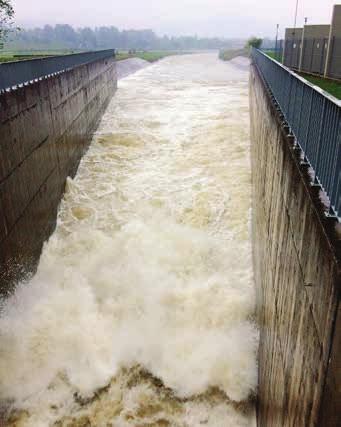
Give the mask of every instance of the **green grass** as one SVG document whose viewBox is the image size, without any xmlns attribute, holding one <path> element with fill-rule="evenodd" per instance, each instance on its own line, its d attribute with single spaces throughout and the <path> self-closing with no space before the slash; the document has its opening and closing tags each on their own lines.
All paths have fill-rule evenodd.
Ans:
<svg viewBox="0 0 341 427">
<path fill-rule="evenodd" d="M 30 59 L 41 58 L 50 56 L 52 55 L 14 55 L 12 56 L 0 56 L 0 63 L 7 62 L 20 61 Z"/>
<path fill-rule="evenodd" d="M 121 60 L 131 58 L 140 58 L 149 62 L 154 62 L 165 57 L 178 54 L 178 52 L 166 51 L 138 51 L 134 53 L 122 52 L 118 52 L 116 56 L 116 60 Z"/>
<path fill-rule="evenodd" d="M 27 51 L 6 51 L 0 52 L 0 62 L 20 61 L 21 60 L 38 58 L 65 54 L 78 53 L 78 51 L 66 50 L 29 50 Z M 179 54 L 179 52 L 171 51 L 138 51 L 134 53 L 130 53 L 121 51 L 116 55 L 116 60 L 121 60 L 131 58 L 140 58 L 145 60 L 149 62 L 154 62 L 167 56 Z"/>
<path fill-rule="evenodd" d="M 32 50 L 4 51 L 0 51 L 0 63 L 3 62 L 17 61 L 29 59 L 40 58 L 44 57 L 61 55 L 81 52 L 77 50 L 55 49 L 57 50 Z"/>
<path fill-rule="evenodd" d="M 277 54 L 273 51 L 263 51 L 266 55 L 279 62 L 282 63 L 282 59 L 283 58 L 279 57 L 278 52 Z"/>
<path fill-rule="evenodd" d="M 219 52 L 219 58 L 224 61 L 228 61 L 233 59 L 234 58 L 239 56 L 243 56 L 248 57 L 249 55 L 249 50 L 245 48 L 241 49 L 221 49 Z"/>
<path fill-rule="evenodd" d="M 319 87 L 330 94 L 338 99 L 341 99 L 341 81 L 335 81 L 323 78 L 323 77 L 314 76 L 308 75 L 304 73 L 300 73 L 300 75 L 313 84 Z M 268 56 L 280 62 L 275 56 L 275 53 L 272 51 L 264 51 Z"/>
<path fill-rule="evenodd" d="M 324 77 L 313 76 L 303 73 L 299 73 L 300 75 L 311 83 L 316 86 L 319 86 L 320 88 L 334 96 L 338 99 L 341 99 L 341 81 L 336 81 L 323 78 Z M 263 52 L 272 58 L 275 59 L 279 62 L 283 62 L 278 60 L 279 59 L 275 57 L 275 53 L 272 51 L 265 51 Z"/>
<path fill-rule="evenodd" d="M 341 99 L 341 81 L 334 81 L 320 77 L 315 76 L 311 76 L 306 74 L 300 73 L 302 74 L 300 75 L 313 84 L 319 87 L 325 91 L 329 93 L 338 99 Z"/>
</svg>

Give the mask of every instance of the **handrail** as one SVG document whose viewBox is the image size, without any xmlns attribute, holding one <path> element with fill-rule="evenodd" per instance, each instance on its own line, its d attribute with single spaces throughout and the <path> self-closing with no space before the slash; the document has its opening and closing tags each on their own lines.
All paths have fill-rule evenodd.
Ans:
<svg viewBox="0 0 341 427">
<path fill-rule="evenodd" d="M 295 77 L 300 80 L 305 84 L 309 86 L 318 92 L 319 92 L 329 99 L 333 102 L 340 107 L 341 107 L 341 100 L 338 99 L 318 86 L 315 85 L 307 80 L 303 77 L 298 74 L 291 69 L 287 67 L 281 63 L 272 58 L 265 53 L 260 50 L 256 49 L 254 50 L 258 51 L 264 56 L 268 59 L 273 62 L 278 66 L 279 66 Z"/>
<path fill-rule="evenodd" d="M 16 87 L 20 85 L 64 71 L 85 64 L 115 56 L 115 49 L 108 49 L 110 50 L 105 50 L 72 54 L 55 56 L 44 58 L 40 58 L 11 62 L 7 62 L 0 64 L 0 91 Z"/>
<path fill-rule="evenodd" d="M 330 203 L 328 215 L 337 217 L 341 222 L 341 101 L 306 80 L 294 72 L 257 49 L 252 49 L 252 56 L 253 61 L 280 108 L 289 127 L 303 153 L 301 162 L 306 162 L 313 170 L 313 184 L 320 185 Z"/>
</svg>

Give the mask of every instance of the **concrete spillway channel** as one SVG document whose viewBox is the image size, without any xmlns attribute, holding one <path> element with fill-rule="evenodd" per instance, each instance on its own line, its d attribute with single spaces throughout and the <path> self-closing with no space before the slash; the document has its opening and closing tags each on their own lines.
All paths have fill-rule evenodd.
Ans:
<svg viewBox="0 0 341 427">
<path fill-rule="evenodd" d="M 158 426 L 255 426 L 255 405 L 259 427 L 340 426 L 339 396 L 340 313 L 339 306 L 340 266 L 340 235 L 336 220 L 325 215 L 318 191 L 311 184 L 309 171 L 258 67 L 240 58 L 223 64 L 212 54 L 170 57 L 152 65 L 137 59 L 119 62 L 99 51 L 101 58 L 0 93 L 0 293 L 0 425 L 13 427 Z"/>
<path fill-rule="evenodd" d="M 14 293 L 3 304 L 0 320 L 0 397 L 7 426 L 194 426 L 255 426 L 254 401 L 257 385 L 257 354 L 258 332 L 253 318 L 255 301 L 249 228 L 251 188 L 248 99 L 248 64 L 243 60 L 227 63 L 220 62 L 215 53 L 170 57 L 138 71 L 119 81 L 117 92 L 110 102 L 74 177 L 68 179 L 59 209 L 56 228 L 44 246 L 36 273 L 26 281 L 18 284 Z"/>
</svg>

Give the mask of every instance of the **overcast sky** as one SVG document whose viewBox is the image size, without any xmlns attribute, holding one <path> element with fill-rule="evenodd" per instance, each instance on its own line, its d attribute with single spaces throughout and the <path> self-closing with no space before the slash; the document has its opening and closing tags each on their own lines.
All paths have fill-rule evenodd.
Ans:
<svg viewBox="0 0 341 427">
<path fill-rule="evenodd" d="M 275 32 L 276 22 L 282 27 L 293 26 L 296 0 L 12 0 L 16 13 L 16 23 L 23 27 L 41 26 L 45 24 L 70 24 L 77 27 L 82 26 L 90 26 L 113 25 L 121 29 L 152 29 L 159 35 L 188 35 L 230 37 L 247 37 L 251 35 L 268 36 L 273 36 Z M 339 4 L 341 0 L 299 0 L 298 26 L 302 25 L 303 20 L 306 15 L 311 24 L 330 23 L 333 3 Z"/>
</svg>

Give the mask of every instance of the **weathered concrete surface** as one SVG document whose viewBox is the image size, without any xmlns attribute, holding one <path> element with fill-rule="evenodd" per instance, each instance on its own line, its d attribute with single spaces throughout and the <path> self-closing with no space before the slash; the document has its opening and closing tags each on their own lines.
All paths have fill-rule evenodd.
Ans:
<svg viewBox="0 0 341 427">
<path fill-rule="evenodd" d="M 117 78 L 120 79 L 124 78 L 133 73 L 150 65 L 151 65 L 149 62 L 139 58 L 128 58 L 128 59 L 117 61 Z"/>
<path fill-rule="evenodd" d="M 5 294 L 12 288 L 15 281 L 22 278 L 24 274 L 34 271 L 44 241 L 49 237 L 55 226 L 57 208 L 63 192 L 67 176 L 75 174 L 80 158 L 87 148 L 93 132 L 97 125 L 102 113 L 115 91 L 117 85 L 115 60 L 114 58 L 93 62 L 0 95 L 0 295 Z"/>
<path fill-rule="evenodd" d="M 257 290 L 257 305 L 261 334 L 259 356 L 259 386 L 258 425 L 262 427 L 298 427 L 308 426 L 329 427 L 341 425 L 340 414 L 337 410 L 340 406 L 340 315 L 336 318 L 339 307 L 340 271 L 340 244 L 334 232 L 335 223 L 325 220 L 319 201 L 310 184 L 307 172 L 299 163 L 297 152 L 286 128 L 281 125 L 282 121 L 256 69 L 252 65 L 250 79 L 250 97 L 252 152 L 253 200 L 253 235 L 255 279 Z M 338 321 L 339 329 L 334 328 Z"/>
</svg>

